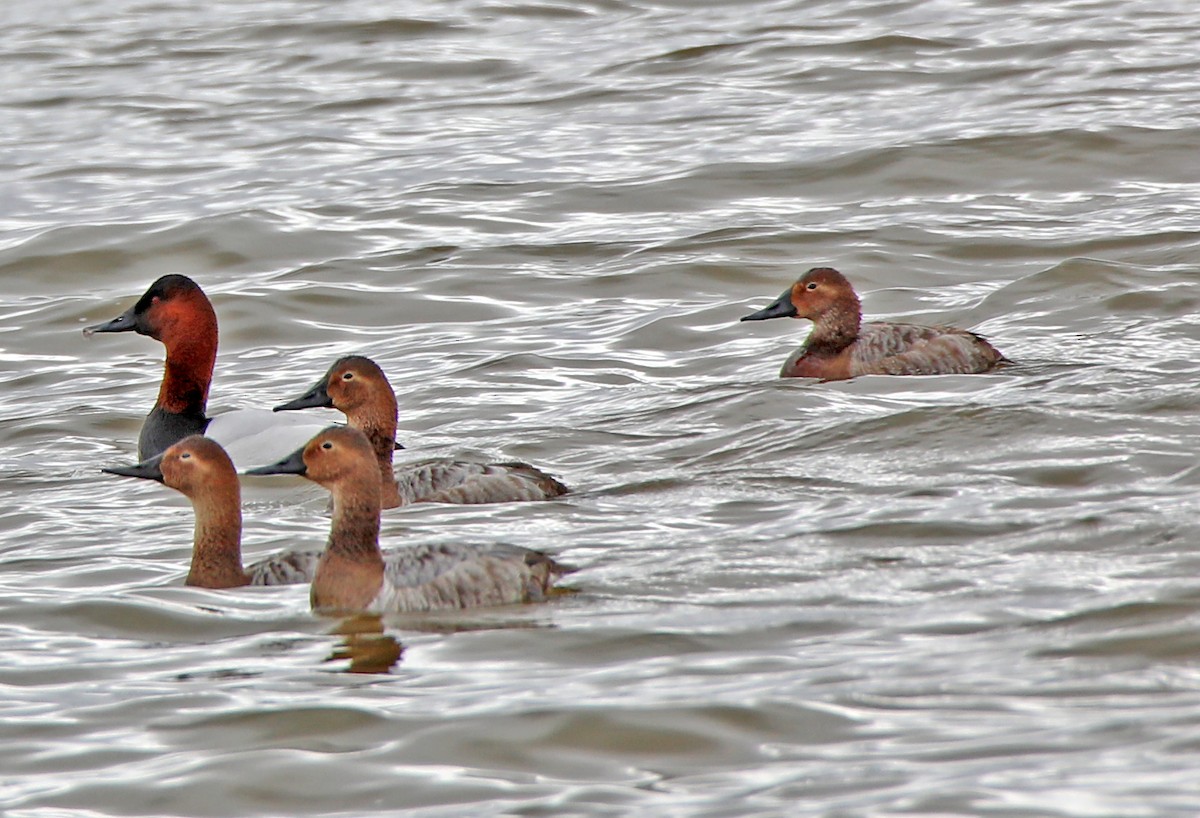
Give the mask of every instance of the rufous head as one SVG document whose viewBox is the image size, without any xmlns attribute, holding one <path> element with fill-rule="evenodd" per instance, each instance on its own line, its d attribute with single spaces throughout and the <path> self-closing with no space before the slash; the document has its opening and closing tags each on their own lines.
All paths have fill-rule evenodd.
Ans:
<svg viewBox="0 0 1200 818">
<path fill-rule="evenodd" d="M 827 267 L 817 267 L 809 270 L 775 301 L 763 309 L 743 317 L 741 321 L 762 320 L 783 317 L 801 318 L 816 321 L 822 316 L 851 307 L 855 313 L 859 308 L 859 300 L 848 280 L 837 270 Z"/>
<path fill-rule="evenodd" d="M 252 475 L 292 474 L 303 476 L 331 490 L 343 481 L 367 476 L 374 487 L 380 480 L 379 468 L 374 450 L 364 435 L 355 428 L 342 426 L 331 426 L 318 433 L 303 447 L 277 463 L 249 470 L 245 474 Z"/>
<path fill-rule="evenodd" d="M 338 409 L 348 415 L 371 411 L 395 414 L 395 399 L 392 387 L 382 369 L 372 359 L 359 355 L 342 357 L 331 366 L 326 375 L 304 394 L 291 401 L 276 407 L 274 411 L 282 411 L 317 407 Z"/>
<path fill-rule="evenodd" d="M 217 442 L 199 435 L 192 435 L 171 446 L 159 455 L 132 466 L 103 468 L 102 472 L 159 481 L 193 499 L 208 492 L 237 485 L 237 477 L 235 468 L 227 453 Z"/>
<path fill-rule="evenodd" d="M 211 303 L 199 286 L 185 275 L 169 274 L 157 279 L 134 305 L 121 315 L 110 321 L 85 328 L 84 334 L 131 331 L 151 337 L 164 343 L 203 332 L 216 334 L 216 316 Z"/>
</svg>

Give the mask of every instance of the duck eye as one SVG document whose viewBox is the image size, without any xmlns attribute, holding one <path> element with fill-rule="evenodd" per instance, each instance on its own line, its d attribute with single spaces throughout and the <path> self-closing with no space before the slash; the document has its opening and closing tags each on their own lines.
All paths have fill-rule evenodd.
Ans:
<svg viewBox="0 0 1200 818">
<path fill-rule="evenodd" d="M 815 290 L 818 286 L 816 282 L 809 282 L 806 288 L 811 291 L 811 290 Z"/>
<path fill-rule="evenodd" d="M 180 454 L 180 458 L 183 459 L 190 459 L 191 457 L 191 453 L 189 452 L 184 452 Z"/>
<path fill-rule="evenodd" d="M 328 450 L 332 449 L 334 445 L 330 442 L 327 441 L 322 444 L 322 448 Z"/>
<path fill-rule="evenodd" d="M 355 377 L 352 372 L 347 372 L 343 374 L 342 378 L 347 381 L 351 380 Z"/>
</svg>

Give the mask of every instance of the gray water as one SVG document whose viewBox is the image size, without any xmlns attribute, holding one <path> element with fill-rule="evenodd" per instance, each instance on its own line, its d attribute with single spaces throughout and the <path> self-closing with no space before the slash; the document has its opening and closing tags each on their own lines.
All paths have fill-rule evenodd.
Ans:
<svg viewBox="0 0 1200 818">
<path fill-rule="evenodd" d="M 1200 335 L 1200 18 L 1191 2 L 694 2 L 662 0 L 392 2 L 11 0 L 4 5 L 0 137 L 0 808 L 11 818 L 409 814 L 419 816 L 1194 816 L 1200 812 L 1200 469 L 1196 464 Z M 162 347 L 136 335 L 81 337 L 80 327 L 116 316 L 163 272 L 193 275 L 214 299 L 223 332 L 210 410 L 278 404 L 307 386 L 342 353 L 374 356 L 401 392 L 401 436 L 415 454 L 530 460 L 576 489 L 560 502 L 476 507 L 422 506 L 386 514 L 389 543 L 441 539 L 528 544 L 579 567 L 572 595 L 545 605 L 347 625 L 311 616 L 304 587 L 214 592 L 183 587 L 193 520 L 185 499 L 164 487 L 100 475 L 101 465 L 133 462 L 138 428 L 157 391 Z M 804 322 L 736 323 L 817 263 L 837 266 L 857 285 L 869 316 L 974 327 L 1019 364 L 995 375 L 782 382 L 774 375 L 808 327 Z M 328 520 L 319 488 L 263 478 L 246 483 L 246 556 L 322 543 Z"/>
</svg>

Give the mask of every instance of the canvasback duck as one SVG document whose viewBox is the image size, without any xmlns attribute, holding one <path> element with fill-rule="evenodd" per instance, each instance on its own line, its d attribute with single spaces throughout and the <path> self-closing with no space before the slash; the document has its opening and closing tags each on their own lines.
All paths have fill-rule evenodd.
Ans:
<svg viewBox="0 0 1200 818">
<path fill-rule="evenodd" d="M 279 585 L 311 582 L 320 555 L 319 551 L 286 552 L 255 563 L 244 570 L 240 545 L 242 522 L 238 477 L 232 461 L 218 443 L 200 435 L 192 435 L 169 447 L 161 454 L 132 466 L 103 468 L 103 473 L 156 480 L 182 493 L 191 501 L 195 516 L 193 551 L 190 569 L 184 584 L 219 589 L 255 585 Z"/>
<path fill-rule="evenodd" d="M 862 323 L 860 301 L 849 281 L 835 269 L 825 267 L 810 269 L 772 304 L 741 319 L 747 321 L 786 317 L 812 320 L 813 327 L 806 341 L 785 361 L 780 377 L 808 377 L 826 380 L 841 380 L 869 374 L 920 375 L 980 373 L 1010 362 L 984 338 L 972 332 L 951 327 L 884 322 Z"/>
<path fill-rule="evenodd" d="M 358 429 L 334 426 L 326 429 L 288 458 L 271 465 L 249 470 L 247 474 L 300 474 L 330 490 L 333 501 L 332 524 L 327 546 L 317 565 L 311 589 L 312 609 L 324 613 L 368 612 L 373 613 L 417 612 L 541 601 L 551 593 L 555 579 L 571 570 L 539 552 L 510 545 L 471 546 L 456 544 L 423 544 L 381 553 L 378 544 L 381 512 L 380 473 L 374 447 Z"/>
<path fill-rule="evenodd" d="M 396 473 L 393 466 L 398 410 L 395 393 L 382 369 L 371 358 L 354 355 L 340 358 L 306 394 L 274 408 L 276 412 L 316 407 L 335 408 L 345 414 L 349 425 L 364 433 L 374 448 L 381 473 L 383 508 L 390 508 L 420 502 L 475 504 L 549 499 L 568 493 L 568 488 L 551 476 L 528 464 L 518 462 L 479 463 L 442 459 L 433 459 L 404 465 Z"/>
<path fill-rule="evenodd" d="M 325 424 L 304 421 L 282 422 L 267 410 L 239 409 L 208 418 L 205 411 L 215 363 L 218 341 L 217 317 L 209 299 L 195 282 L 184 275 L 172 274 L 159 277 L 133 306 L 115 319 L 83 329 L 84 335 L 133 331 L 160 341 L 166 348 L 165 368 L 157 400 L 144 422 L 138 440 L 138 458 L 145 461 L 191 434 L 205 434 L 221 443 L 238 466 L 255 465 L 276 461 L 316 434 Z"/>
</svg>

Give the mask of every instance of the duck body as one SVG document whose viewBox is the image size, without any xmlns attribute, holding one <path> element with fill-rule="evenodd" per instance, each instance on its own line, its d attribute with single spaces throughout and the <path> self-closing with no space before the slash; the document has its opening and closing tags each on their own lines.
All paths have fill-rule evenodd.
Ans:
<svg viewBox="0 0 1200 818">
<path fill-rule="evenodd" d="M 294 420 L 281 420 L 265 410 L 234 410 L 209 419 L 206 410 L 218 345 L 218 330 L 215 309 L 200 287 L 187 276 L 173 274 L 158 278 L 134 305 L 116 319 L 85 328 L 84 334 L 132 332 L 159 340 L 166 349 L 164 372 L 156 402 L 143 423 L 138 440 L 138 459 L 145 461 L 192 434 L 207 434 L 222 443 L 239 466 L 275 461 L 323 428 L 323 424 Z"/>
<path fill-rule="evenodd" d="M 538 551 L 507 545 L 424 544 L 381 552 L 378 546 L 381 504 L 378 464 L 373 445 L 357 429 L 331 426 L 286 460 L 250 471 L 254 474 L 300 474 L 330 489 L 333 499 L 333 517 L 328 544 L 317 565 L 311 588 L 312 609 L 325 613 L 371 612 L 380 614 L 455 609 L 542 601 L 549 595 L 556 579 L 570 570 Z"/>
<path fill-rule="evenodd" d="M 310 583 L 315 575 L 322 552 L 318 550 L 307 550 L 303 551 L 290 551 L 268 557 L 247 566 L 244 572 L 247 578 L 247 586 L 269 586 L 303 584 Z"/>
<path fill-rule="evenodd" d="M 542 553 L 521 547 L 508 545 L 477 546 L 447 543 L 417 545 L 402 550 L 385 552 L 383 580 L 367 610 L 374 613 L 397 612 L 421 612 L 461 608 L 483 607 L 542 601 L 546 599 L 556 579 L 566 573 L 566 569 Z"/>
<path fill-rule="evenodd" d="M 769 306 L 741 319 L 746 321 L 785 317 L 810 319 L 814 325 L 809 337 L 785 362 L 780 372 L 780 377 L 808 377 L 826 380 L 841 380 L 869 374 L 908 375 L 965 374 L 981 373 L 1010 362 L 984 338 L 972 332 L 952 327 L 886 322 L 862 323 L 860 302 L 851 285 L 839 272 L 831 268 L 811 269 Z"/>
<path fill-rule="evenodd" d="M 951 327 L 882 322 L 870 322 L 862 325 L 856 340 L 840 350 L 814 349 L 807 343 L 798 348 L 785 362 L 780 372 L 780 377 L 809 377 L 830 380 L 846 379 L 869 374 L 900 375 L 971 374 L 987 371 L 1006 359 L 986 340 L 971 332 Z"/>
<path fill-rule="evenodd" d="M 320 551 L 288 552 L 259 561 L 243 570 L 240 546 L 242 526 L 239 483 L 233 463 L 219 444 L 201 435 L 191 435 L 170 446 L 162 453 L 132 466 L 105 468 L 104 473 L 155 480 L 183 493 L 193 504 L 195 519 L 192 561 L 184 584 L 210 588 L 228 588 L 252 585 L 283 585 L 309 582 L 315 574 L 320 555 Z"/>
<path fill-rule="evenodd" d="M 568 494 L 568 488 L 552 476 L 529 464 L 517 462 L 481 463 L 451 459 L 431 459 L 395 466 L 393 462 L 398 414 L 398 405 L 394 390 L 381 368 L 368 357 L 353 355 L 339 359 L 306 394 L 275 408 L 276 412 L 315 407 L 335 408 L 346 414 L 348 424 L 365 435 L 375 451 L 380 471 L 383 508 L 391 508 L 421 502 L 472 504 L 544 500 Z"/>
<path fill-rule="evenodd" d="M 405 463 L 394 471 L 396 490 L 399 506 L 422 502 L 438 502 L 460 504 L 480 504 L 545 500 L 568 493 L 567 487 L 548 474 L 528 464 L 518 462 L 498 463 L 481 463 L 444 459 L 432 459 L 413 463 Z"/>
</svg>

